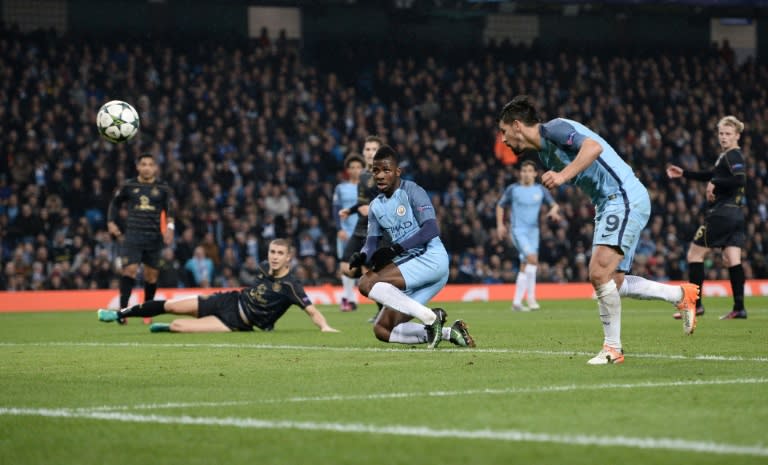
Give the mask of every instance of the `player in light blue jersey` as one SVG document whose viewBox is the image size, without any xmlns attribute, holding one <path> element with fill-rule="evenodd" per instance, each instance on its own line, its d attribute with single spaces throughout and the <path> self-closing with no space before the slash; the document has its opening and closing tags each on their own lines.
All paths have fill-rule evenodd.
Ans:
<svg viewBox="0 0 768 465">
<path fill-rule="evenodd" d="M 390 147 L 385 145 L 377 150 L 371 170 L 380 193 L 370 204 L 368 215 L 368 236 L 362 250 L 350 258 L 350 269 L 366 266 L 370 269 L 360 278 L 359 291 L 384 306 L 374 323 L 374 333 L 380 341 L 406 344 L 427 343 L 429 348 L 435 348 L 443 338 L 462 347 L 475 347 L 464 321 L 458 320 L 450 327 L 444 327 L 446 312 L 441 308 L 431 309 L 424 305 L 446 285 L 449 272 L 449 257 L 439 237 L 439 230 L 433 205 L 427 193 L 415 183 L 401 179 L 397 153 Z M 381 238 L 388 239 L 389 246 L 379 247 Z M 413 318 L 418 318 L 423 324 L 409 322 Z"/>
<path fill-rule="evenodd" d="M 559 208 L 547 189 L 535 182 L 536 174 L 536 163 L 530 160 L 526 160 L 521 164 L 520 173 L 520 181 L 507 187 L 496 206 L 497 233 L 500 240 L 506 240 L 509 233 L 520 255 L 520 269 L 517 276 L 512 309 L 517 311 L 536 310 L 540 308 L 535 296 L 536 276 L 538 261 L 539 237 L 539 216 L 543 203 L 549 207 L 547 217 L 554 221 L 560 221 Z M 510 211 L 510 229 L 506 226 L 505 211 L 508 207 Z M 527 308 L 522 305 L 522 297 L 526 294 Z"/>
<path fill-rule="evenodd" d="M 647 191 L 631 169 L 605 140 L 581 124 L 567 119 L 559 118 L 543 123 L 534 107 L 527 96 L 518 96 L 504 106 L 499 117 L 499 126 L 504 143 L 517 153 L 521 153 L 526 149 L 536 150 L 547 171 L 542 175 L 542 184 L 550 190 L 569 182 L 576 185 L 589 196 L 596 209 L 592 256 L 589 265 L 589 278 L 596 292 L 604 334 L 603 349 L 587 363 L 593 365 L 622 363 L 624 359 L 620 335 L 621 329 L 621 296 L 643 299 L 661 299 L 677 305 L 683 315 L 683 329 L 686 334 L 692 334 L 696 324 L 696 302 L 700 288 L 693 284 L 674 286 L 655 282 L 636 276 L 627 276 L 641 232 L 650 217 L 650 201 Z"/>
<path fill-rule="evenodd" d="M 343 209 L 349 208 L 357 204 L 359 179 L 365 165 L 363 158 L 357 154 L 351 154 L 345 159 L 344 164 L 348 180 L 335 186 L 332 204 L 333 216 L 336 220 L 337 232 L 336 250 L 338 259 L 343 260 L 344 251 L 347 243 L 354 233 L 358 218 L 357 212 L 341 219 L 339 212 Z M 356 309 L 357 301 L 355 290 L 355 279 L 342 274 L 341 278 L 343 291 L 340 309 L 344 311 L 351 311 Z"/>
</svg>

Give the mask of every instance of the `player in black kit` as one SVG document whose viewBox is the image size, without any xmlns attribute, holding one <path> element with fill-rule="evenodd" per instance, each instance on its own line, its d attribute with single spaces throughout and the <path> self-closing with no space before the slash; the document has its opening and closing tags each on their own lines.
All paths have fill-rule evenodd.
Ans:
<svg viewBox="0 0 768 465">
<path fill-rule="evenodd" d="M 267 261 L 260 264 L 256 277 L 257 282 L 255 286 L 237 291 L 221 292 L 208 296 L 195 296 L 166 301 L 162 300 L 147 302 L 117 311 L 100 309 L 98 315 L 100 321 L 109 322 L 130 317 L 151 317 L 165 313 L 189 316 L 197 319 L 177 319 L 169 323 L 155 323 L 149 328 L 153 332 L 204 333 L 211 332 L 252 331 L 254 327 L 270 332 L 279 318 L 283 316 L 291 305 L 297 305 L 305 311 L 315 325 L 323 332 L 339 332 L 328 324 L 321 312 L 312 304 L 303 287 L 290 270 L 290 263 L 293 256 L 293 249 L 286 239 L 274 239 L 269 245 Z"/>
<path fill-rule="evenodd" d="M 712 248 L 722 248 L 724 260 L 728 267 L 734 302 L 733 310 L 719 319 L 747 319 L 747 312 L 744 306 L 744 291 L 745 277 L 741 262 L 741 250 L 745 244 L 745 218 L 742 206 L 746 182 L 746 172 L 745 159 L 737 143 L 745 125 L 734 116 L 727 116 L 718 121 L 718 138 L 722 151 L 718 157 L 713 170 L 704 172 L 691 172 L 674 165 L 667 167 L 667 176 L 673 179 L 683 177 L 687 179 L 707 181 L 706 198 L 709 203 L 704 223 L 696 232 L 687 255 L 690 282 L 701 286 L 705 276 L 703 260 Z M 700 294 L 697 303 L 697 316 L 705 313 Z M 679 313 L 675 313 L 675 318 L 680 318 Z"/>
<path fill-rule="evenodd" d="M 153 299 L 157 287 L 158 265 L 164 244 L 170 244 L 174 236 L 173 213 L 171 209 L 172 191 L 169 185 L 157 179 L 157 166 L 152 154 L 144 153 L 136 160 L 137 177 L 127 180 L 110 202 L 108 213 L 108 230 L 114 236 L 122 239 L 120 254 L 121 259 L 122 273 L 119 285 L 120 293 L 120 308 L 127 307 L 132 290 L 135 284 L 139 263 L 144 263 L 144 301 L 149 301 Z M 123 231 L 118 225 L 118 216 L 121 205 L 126 206 L 128 212 Z"/>
</svg>

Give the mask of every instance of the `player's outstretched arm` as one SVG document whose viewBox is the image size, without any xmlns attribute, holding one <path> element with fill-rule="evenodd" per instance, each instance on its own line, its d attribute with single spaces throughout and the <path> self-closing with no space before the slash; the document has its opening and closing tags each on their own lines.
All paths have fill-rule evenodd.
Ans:
<svg viewBox="0 0 768 465">
<path fill-rule="evenodd" d="M 313 305 L 306 306 L 304 309 L 315 325 L 319 327 L 322 332 L 339 332 L 338 330 L 328 325 L 327 321 L 321 312 Z"/>
</svg>

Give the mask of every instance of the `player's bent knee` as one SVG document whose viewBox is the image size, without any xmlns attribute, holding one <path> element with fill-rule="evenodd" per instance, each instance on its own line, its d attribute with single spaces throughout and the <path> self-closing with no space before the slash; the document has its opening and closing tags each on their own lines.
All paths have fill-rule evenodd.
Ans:
<svg viewBox="0 0 768 465">
<path fill-rule="evenodd" d="M 389 342 L 390 335 L 390 331 L 386 328 L 376 323 L 373 327 L 374 334 L 377 339 L 383 342 Z"/>
<path fill-rule="evenodd" d="M 367 297 L 371 289 L 375 283 L 375 279 L 372 279 L 370 275 L 365 275 L 361 277 L 358 283 L 358 288 L 361 294 Z"/>
</svg>

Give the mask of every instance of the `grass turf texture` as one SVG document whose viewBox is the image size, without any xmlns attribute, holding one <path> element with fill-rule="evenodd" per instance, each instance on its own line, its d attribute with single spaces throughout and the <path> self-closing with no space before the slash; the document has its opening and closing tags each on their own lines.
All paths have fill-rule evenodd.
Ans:
<svg viewBox="0 0 768 465">
<path fill-rule="evenodd" d="M 623 328 L 626 362 L 618 366 L 587 366 L 586 361 L 600 349 L 602 333 L 594 301 L 542 302 L 542 311 L 528 313 L 510 312 L 508 303 L 447 304 L 449 320 L 466 318 L 479 348 L 457 349 L 445 340 L 435 352 L 418 346 L 380 344 L 365 321 L 374 313 L 370 305 L 348 314 L 327 306 L 322 310 L 342 334 L 320 334 L 302 312 L 291 309 L 272 333 L 205 335 L 153 334 L 136 318 L 125 327 L 97 322 L 95 311 L 76 313 L 0 314 L 0 463 L 49 464 L 99 463 L 122 464 L 310 464 L 500 463 L 742 464 L 767 463 L 768 379 L 768 298 L 748 298 L 749 320 L 717 321 L 719 315 L 729 309 L 730 300 L 709 298 L 695 335 L 683 336 L 681 322 L 671 319 L 672 306 L 654 302 L 624 301 Z"/>
</svg>

